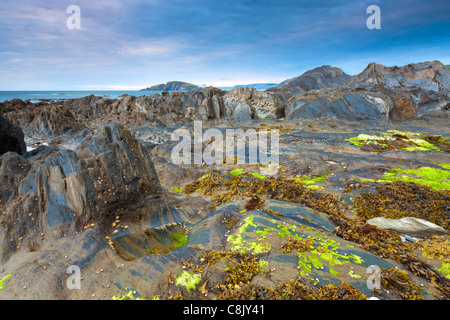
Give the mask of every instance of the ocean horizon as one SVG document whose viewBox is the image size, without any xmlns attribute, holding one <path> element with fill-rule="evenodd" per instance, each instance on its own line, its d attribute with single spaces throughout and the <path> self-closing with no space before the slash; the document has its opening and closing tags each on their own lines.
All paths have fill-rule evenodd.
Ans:
<svg viewBox="0 0 450 320">
<path fill-rule="evenodd" d="M 101 96 L 105 98 L 114 99 L 122 98 L 120 97 L 125 94 L 136 96 L 148 96 L 157 93 L 161 95 L 162 91 L 158 91 L 122 90 L 83 90 L 77 91 L 73 90 L 53 90 L 49 91 L 0 91 L 0 102 L 16 99 L 26 100 L 30 100 L 32 102 L 38 102 L 45 99 L 57 101 L 58 100 L 65 100 L 70 99 L 81 98 L 92 94 L 96 96 Z M 177 92 L 183 92 L 182 90 Z"/>
<path fill-rule="evenodd" d="M 81 98 L 92 94 L 96 96 L 100 96 L 111 99 L 119 99 L 121 96 L 126 94 L 134 96 L 148 96 L 154 94 L 161 94 L 163 90 L 143 90 L 145 91 L 137 90 L 17 90 L 15 91 L 0 91 L 0 102 L 16 99 L 29 100 L 34 103 L 44 100 L 50 100 L 54 101 Z M 225 91 L 229 91 L 237 87 L 253 87 L 252 85 L 239 85 L 232 87 L 215 87 Z M 255 87 L 258 91 L 264 91 L 266 88 L 259 87 Z M 188 92 L 183 90 L 176 90 L 168 92 Z"/>
</svg>

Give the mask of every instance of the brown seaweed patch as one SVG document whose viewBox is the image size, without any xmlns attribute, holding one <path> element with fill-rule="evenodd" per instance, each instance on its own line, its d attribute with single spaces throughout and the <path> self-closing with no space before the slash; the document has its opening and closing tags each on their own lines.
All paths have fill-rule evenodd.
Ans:
<svg viewBox="0 0 450 320">
<path fill-rule="evenodd" d="M 450 299 L 450 281 L 441 275 L 425 262 L 417 257 L 411 251 L 413 246 L 401 241 L 400 237 L 394 232 L 381 229 L 375 226 L 367 224 L 361 219 L 351 219 L 342 215 L 330 215 L 328 219 L 338 226 L 334 229 L 335 234 L 347 240 L 358 243 L 364 250 L 375 253 L 383 258 L 390 258 L 402 264 L 404 267 L 415 275 L 429 280 L 435 287 L 438 291 L 434 295 L 441 299 Z"/>
<path fill-rule="evenodd" d="M 201 195 L 211 196 L 210 200 L 217 206 L 230 201 L 244 198 L 245 197 L 266 196 L 276 200 L 301 204 L 314 209 L 330 214 L 336 214 L 341 212 L 342 204 L 339 197 L 329 193 L 306 187 L 301 179 L 269 176 L 264 179 L 260 179 L 247 172 L 243 172 L 235 175 L 224 174 L 217 171 L 211 171 L 199 180 L 188 184 L 184 188 L 186 195 L 196 191 Z"/>
<path fill-rule="evenodd" d="M 381 284 L 384 288 L 388 289 L 398 296 L 404 299 L 409 300 L 424 300 L 420 287 L 418 285 L 411 281 L 407 271 L 392 267 L 388 269 L 382 269 L 381 274 Z"/>
<path fill-rule="evenodd" d="M 435 190 L 431 187 L 410 182 L 396 181 L 391 183 L 387 183 L 377 186 L 378 193 L 368 191 L 360 194 L 355 200 L 354 205 L 356 214 L 365 221 L 377 217 L 384 217 L 394 219 L 399 219 L 405 217 L 414 217 L 424 219 L 434 223 L 450 231 L 450 190 Z"/>
</svg>

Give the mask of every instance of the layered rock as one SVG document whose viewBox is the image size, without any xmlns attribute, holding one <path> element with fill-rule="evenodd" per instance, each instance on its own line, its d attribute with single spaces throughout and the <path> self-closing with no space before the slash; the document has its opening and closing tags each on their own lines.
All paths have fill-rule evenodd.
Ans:
<svg viewBox="0 0 450 320">
<path fill-rule="evenodd" d="M 252 118 L 263 119 L 267 117 L 276 118 L 284 117 L 284 103 L 273 93 L 268 91 L 264 92 L 260 92 L 253 88 L 247 88 L 235 88 L 223 96 L 223 99 L 225 107 L 225 118 L 229 118 L 239 120 L 254 119 Z"/>
<path fill-rule="evenodd" d="M 276 93 L 281 99 L 285 100 L 294 95 L 308 92 L 312 90 L 337 87 L 346 83 L 352 77 L 338 68 L 326 65 L 306 72 L 300 76 L 286 80 L 274 87 L 267 90 Z"/>
<path fill-rule="evenodd" d="M 325 116 L 330 116 L 350 120 L 360 120 L 365 119 L 385 122 L 389 120 L 400 121 L 414 119 L 434 110 L 448 109 L 450 105 L 449 100 L 450 74 L 443 64 L 437 61 L 412 64 L 402 67 L 387 67 L 374 63 L 370 64 L 362 73 L 347 81 L 344 85 L 334 88 L 326 88 L 293 96 L 287 101 L 286 112 L 287 119 L 306 118 L 313 118 Z"/>
<path fill-rule="evenodd" d="M 449 97 L 450 89 L 450 73 L 440 61 L 432 61 L 397 67 L 388 67 L 378 64 L 372 63 L 361 73 L 349 81 L 346 86 L 351 89 L 360 90 L 381 91 L 391 96 L 393 100 L 393 107 L 391 113 L 392 120 L 407 120 L 426 113 L 427 111 L 441 109 L 450 107 Z"/>
<path fill-rule="evenodd" d="M 389 118 L 389 114 L 391 106 L 390 97 L 382 93 L 365 91 L 366 92 L 338 91 L 333 91 L 328 90 L 301 95 L 297 95 L 288 100 L 286 111 L 286 119 L 308 118 L 311 119 L 315 118 L 330 117 L 334 117 L 349 120 L 376 120 L 387 121 Z"/>
<path fill-rule="evenodd" d="M 84 230 L 87 227 L 105 227 L 112 217 L 120 214 L 122 208 L 130 209 L 148 197 L 159 197 L 160 185 L 152 162 L 142 145 L 121 125 L 113 123 L 99 129 L 98 133 L 87 139 L 74 151 L 44 147 L 25 158 L 10 153 L 0 158 L 0 196 L 2 209 L 0 235 L 1 261 L 7 261 L 13 253 L 23 247 L 34 250 L 42 245 L 46 239 L 55 239 Z"/>
<path fill-rule="evenodd" d="M 60 103 L 49 104 L 42 102 L 33 104 L 28 101 L 23 101 L 19 99 L 12 100 L 0 103 L 0 109 L 3 110 L 3 115 L 18 126 L 20 126 L 26 135 L 31 137 L 44 139 L 51 138 L 56 138 L 75 134 L 84 128 L 83 124 L 77 120 L 69 109 Z"/>
</svg>

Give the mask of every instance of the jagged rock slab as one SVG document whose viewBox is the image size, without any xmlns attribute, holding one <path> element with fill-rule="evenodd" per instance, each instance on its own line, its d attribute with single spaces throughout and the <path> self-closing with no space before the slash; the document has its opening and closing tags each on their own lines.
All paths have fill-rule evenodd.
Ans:
<svg viewBox="0 0 450 320">
<path fill-rule="evenodd" d="M 0 233 L 1 261 L 5 262 L 20 248 L 37 248 L 45 243 L 46 239 L 57 239 L 67 235 L 82 231 L 86 227 L 101 225 L 106 226 L 114 216 L 121 215 L 142 203 L 148 197 L 158 198 L 160 193 L 160 185 L 152 162 L 142 145 L 123 126 L 113 123 L 99 129 L 98 133 L 87 139 L 74 151 L 52 149 L 45 153 L 36 152 L 35 157 L 24 158 L 14 154 L 8 154 L 0 158 L 1 181 L 8 186 L 0 188 L 0 197 L 3 210 Z"/>
<path fill-rule="evenodd" d="M 448 109 L 450 105 L 448 93 L 450 89 L 450 74 L 443 64 L 437 61 L 433 61 L 398 67 L 386 67 L 372 62 L 365 70 L 342 85 L 335 88 L 326 88 L 307 93 L 294 95 L 286 103 L 286 119 L 332 117 L 351 120 L 373 120 L 384 122 L 391 120 L 398 121 L 408 120 L 420 117 L 430 111 Z"/>
<path fill-rule="evenodd" d="M 292 96 L 303 93 L 310 92 L 308 91 L 324 88 L 330 88 L 339 86 L 344 84 L 353 77 L 343 72 L 340 68 L 332 67 L 327 65 L 310 70 L 301 75 L 284 81 L 278 85 L 267 90 L 277 94 L 281 99 L 286 100 Z"/>
</svg>

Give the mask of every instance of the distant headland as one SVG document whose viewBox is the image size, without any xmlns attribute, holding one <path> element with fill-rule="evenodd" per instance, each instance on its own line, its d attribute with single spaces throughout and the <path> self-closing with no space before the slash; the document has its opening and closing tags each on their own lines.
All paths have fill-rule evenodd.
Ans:
<svg viewBox="0 0 450 320">
<path fill-rule="evenodd" d="M 142 89 L 139 91 L 165 91 L 163 90 L 172 91 L 194 91 L 200 89 L 201 89 L 201 87 L 197 85 L 185 82 L 179 81 L 171 81 L 164 84 L 153 85 L 153 86 Z"/>
</svg>

